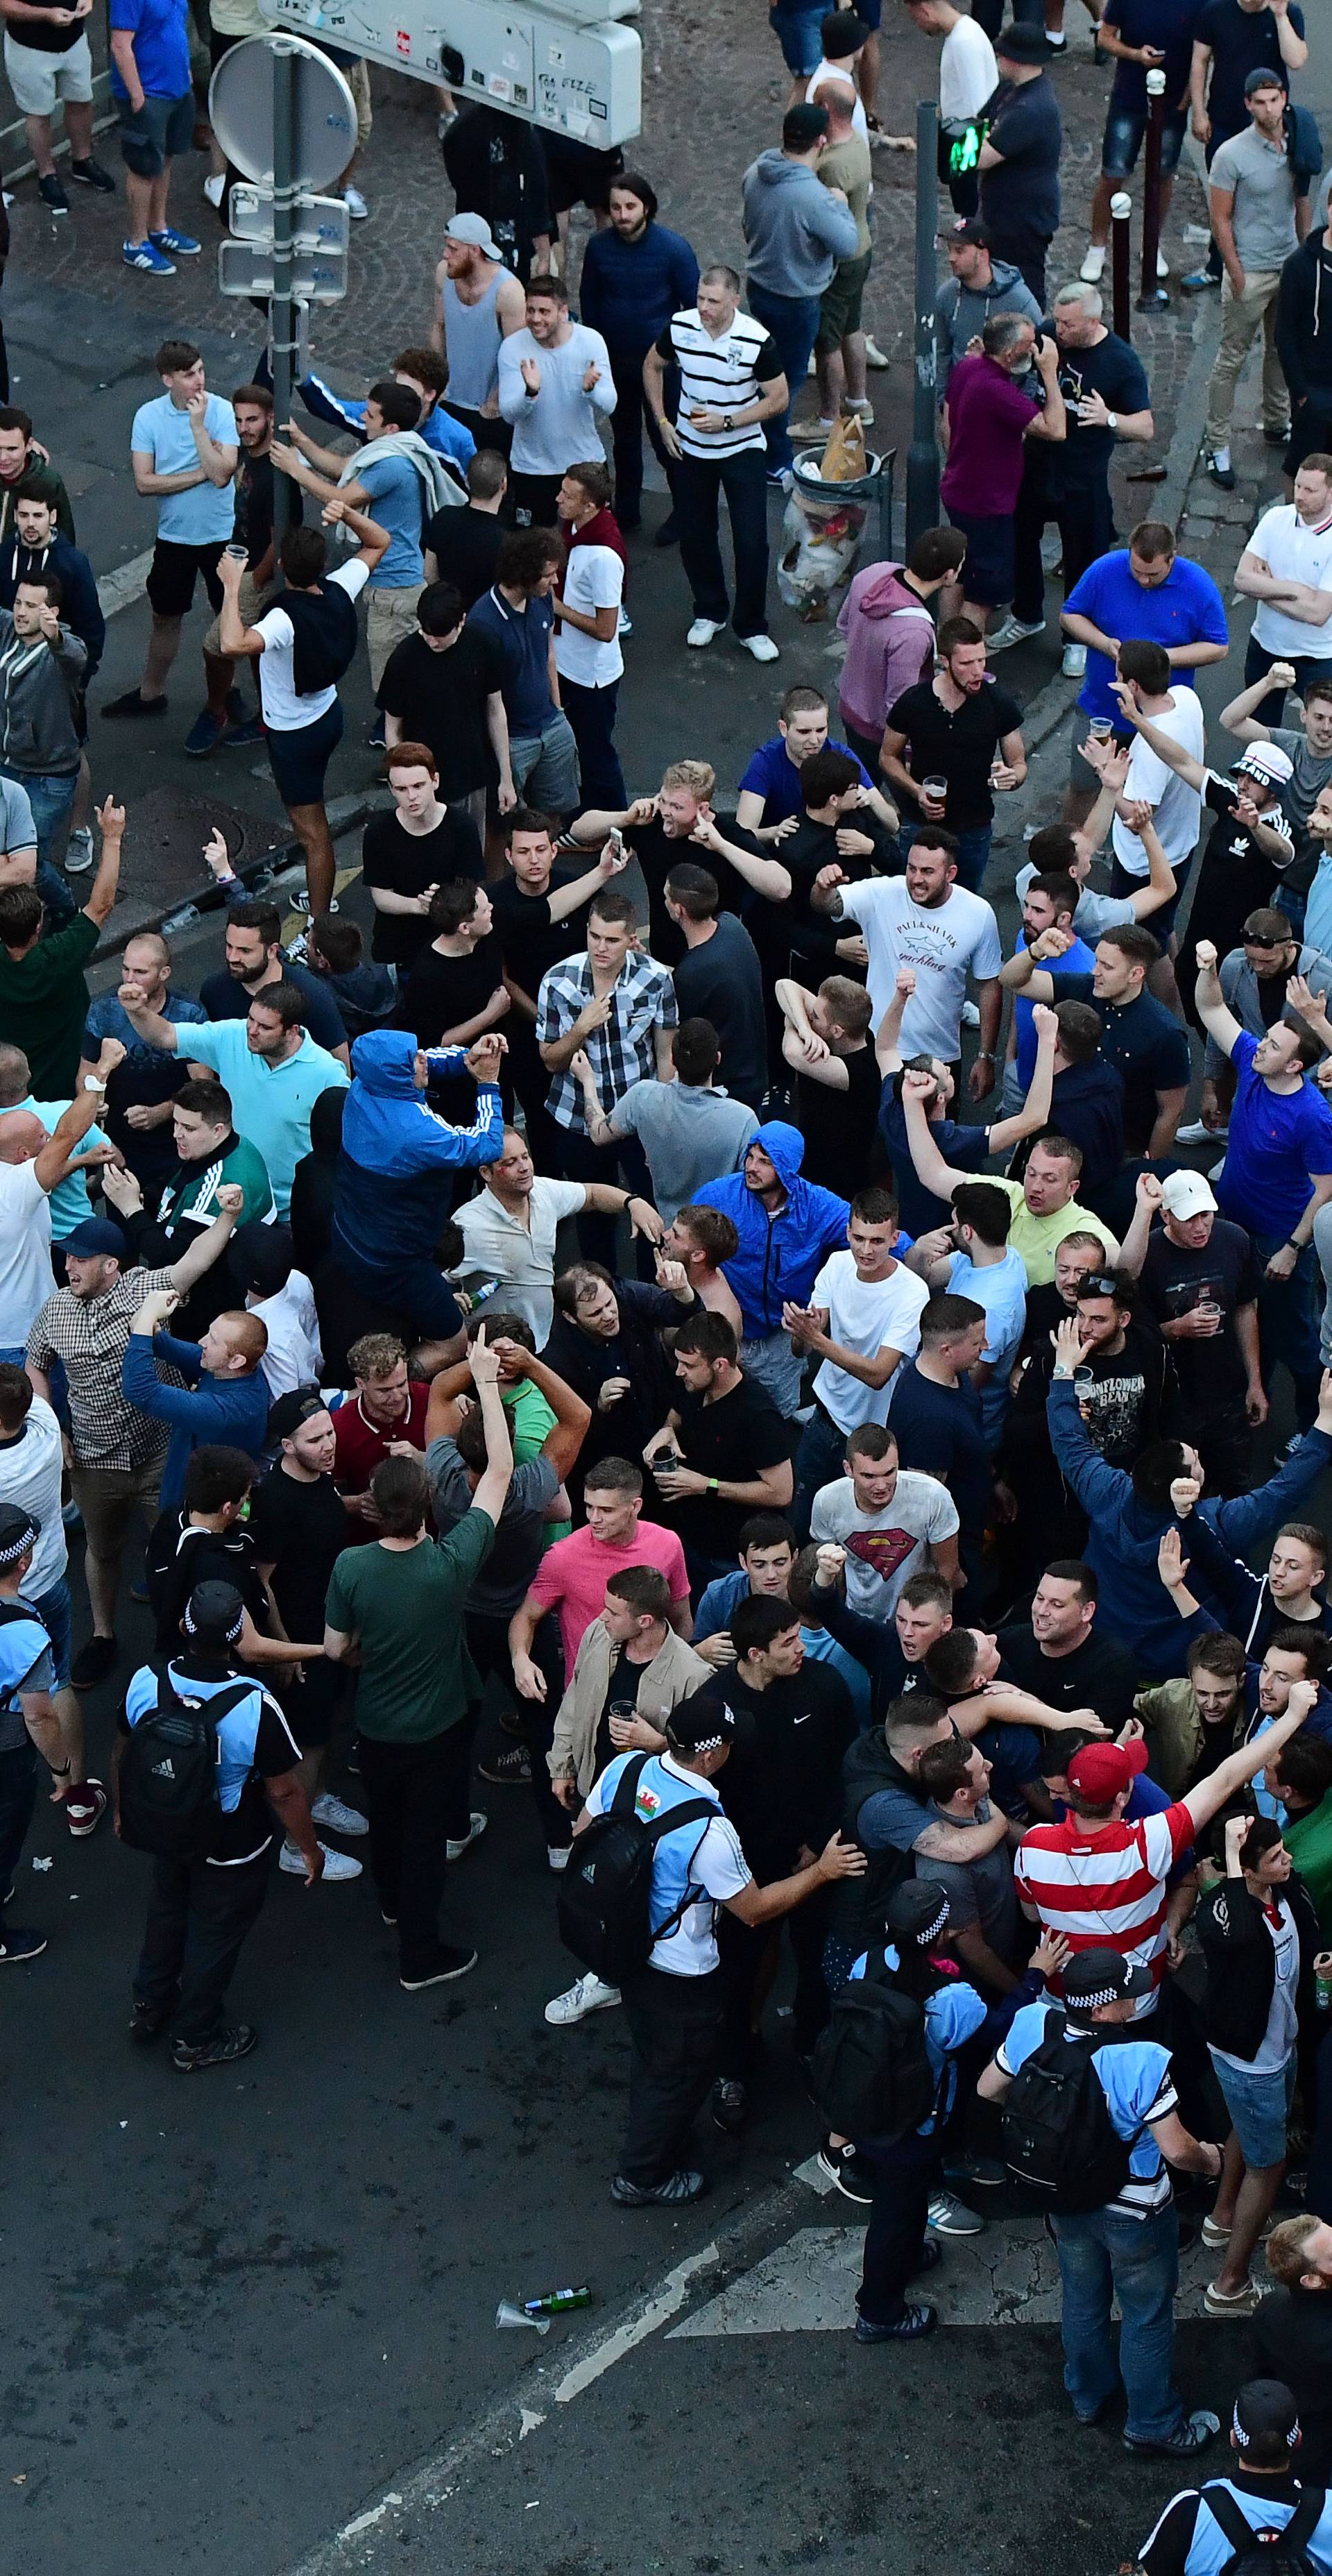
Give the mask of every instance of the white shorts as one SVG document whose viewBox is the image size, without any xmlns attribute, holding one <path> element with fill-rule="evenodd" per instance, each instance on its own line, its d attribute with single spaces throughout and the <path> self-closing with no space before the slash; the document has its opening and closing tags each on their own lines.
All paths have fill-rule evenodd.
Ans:
<svg viewBox="0 0 1332 2576">
<path fill-rule="evenodd" d="M 90 103 L 94 95 L 89 40 L 84 33 L 65 52 L 51 53 L 17 42 L 6 29 L 3 48 L 5 72 L 17 106 L 23 116 L 51 117 L 58 99 L 71 103 Z"/>
</svg>

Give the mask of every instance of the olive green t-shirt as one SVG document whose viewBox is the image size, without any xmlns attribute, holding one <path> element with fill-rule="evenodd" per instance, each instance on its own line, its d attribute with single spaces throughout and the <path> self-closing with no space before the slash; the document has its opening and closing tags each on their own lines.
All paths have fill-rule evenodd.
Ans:
<svg viewBox="0 0 1332 2576">
<path fill-rule="evenodd" d="M 327 1596 L 326 1619 L 335 1630 L 358 1633 L 362 1662 L 356 1673 L 354 1721 L 359 1732 L 374 1740 L 401 1743 L 426 1742 L 461 1722 L 480 1695 L 480 1681 L 464 1641 L 464 1607 L 469 1586 L 494 1545 L 495 1525 L 488 1514 L 473 1507 L 442 1540 L 424 1540 L 413 1549 L 388 1548 L 379 1543 L 344 1550 L 335 1561 Z"/>
<path fill-rule="evenodd" d="M 78 912 L 73 921 L 16 959 L 0 946 L 0 1024 L 7 1042 L 21 1049 L 29 1060 L 32 1094 L 39 1099 L 68 1098 L 74 1090 L 81 1050 L 81 1039 L 90 1003 L 84 968 L 97 948 L 100 932 L 85 912 Z"/>
</svg>

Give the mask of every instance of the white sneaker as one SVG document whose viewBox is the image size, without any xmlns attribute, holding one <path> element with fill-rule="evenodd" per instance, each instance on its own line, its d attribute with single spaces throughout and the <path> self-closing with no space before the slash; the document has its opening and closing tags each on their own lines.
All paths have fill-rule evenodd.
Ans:
<svg viewBox="0 0 1332 2576">
<path fill-rule="evenodd" d="M 359 189 L 350 184 L 343 189 L 343 199 L 352 220 L 364 220 L 368 218 L 369 212 L 368 204 Z"/>
<path fill-rule="evenodd" d="M 352 1857 L 321 1843 L 320 1848 L 324 1857 L 323 1882 L 349 1881 L 362 1876 L 362 1863 Z M 287 1838 L 283 1843 L 280 1854 L 280 1869 L 289 1874 L 304 1876 L 306 1864 L 298 1846 Z"/>
<path fill-rule="evenodd" d="M 1175 1141 L 1191 1144 L 1220 1144 L 1228 1138 L 1228 1124 L 1217 1128 L 1209 1127 L 1200 1119 L 1177 1128 Z"/>
<path fill-rule="evenodd" d="M 1163 251 L 1158 246 L 1156 269 L 1158 281 L 1163 281 L 1169 278 L 1170 272 L 1169 262 Z"/>
<path fill-rule="evenodd" d="M 571 1845 L 547 1847 L 548 1866 L 552 1872 L 561 1873 L 567 1868 L 571 1853 Z"/>
<path fill-rule="evenodd" d="M 226 185 L 226 173 L 211 173 L 203 179 L 203 192 L 208 202 L 216 209 L 220 209 Z"/>
<path fill-rule="evenodd" d="M 457 1861 L 487 1830 L 488 1818 L 483 1812 L 471 1811 L 469 1834 L 464 1838 L 448 1839 L 446 1843 L 446 1857 L 449 1862 Z"/>
<path fill-rule="evenodd" d="M 1087 648 L 1077 643 L 1067 643 L 1064 648 L 1061 661 L 1061 671 L 1063 676 L 1080 679 L 1085 676 Z"/>
<path fill-rule="evenodd" d="M 621 2000 L 620 1990 L 603 1982 L 594 1974 L 589 1972 L 581 1976 L 571 1988 L 556 1996 L 546 2005 L 544 2016 L 547 2023 L 556 2026 L 567 2026 L 575 2023 L 593 2012 L 618 2006 Z"/>
<path fill-rule="evenodd" d="M 848 410 L 858 416 L 864 426 L 872 426 L 874 421 L 874 412 L 868 397 L 851 399 L 846 406 Z"/>
<path fill-rule="evenodd" d="M 866 364 L 873 370 L 882 371 L 889 369 L 892 362 L 879 348 L 871 335 L 866 335 Z"/>
<path fill-rule="evenodd" d="M 710 620 L 701 616 L 694 619 L 686 635 L 686 645 L 691 648 L 702 649 L 709 645 L 717 633 L 723 631 L 722 622 Z"/>
<path fill-rule="evenodd" d="M 1078 273 L 1081 280 L 1088 283 L 1099 283 L 1103 275 L 1106 258 L 1106 250 L 1104 246 L 1093 245 L 1089 246 L 1084 256 Z"/>
<path fill-rule="evenodd" d="M 311 1816 L 317 1826 L 344 1836 L 358 1836 L 368 1833 L 368 1821 L 364 1814 L 347 1805 L 331 1793 L 324 1792 L 311 1805 Z"/>
<path fill-rule="evenodd" d="M 992 656 L 1045 631 L 1045 619 L 1030 623 L 1020 620 L 1011 612 L 994 631 L 987 633 L 985 640 L 987 656 Z"/>
<path fill-rule="evenodd" d="M 69 834 L 64 862 L 66 875 L 79 875 L 91 871 L 94 856 L 91 826 L 73 828 Z"/>
<path fill-rule="evenodd" d="M 743 647 L 755 661 L 764 664 L 773 662 L 779 658 L 779 647 L 769 634 L 763 633 L 739 639 Z"/>
</svg>

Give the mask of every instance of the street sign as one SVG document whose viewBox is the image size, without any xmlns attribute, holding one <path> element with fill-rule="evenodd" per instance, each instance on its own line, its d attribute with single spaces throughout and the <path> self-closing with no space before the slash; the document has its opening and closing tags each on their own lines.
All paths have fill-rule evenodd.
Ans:
<svg viewBox="0 0 1332 2576">
<path fill-rule="evenodd" d="M 277 25 L 452 90 L 460 105 L 473 98 L 545 129 L 602 147 L 630 140 L 641 131 L 642 45 L 637 31 L 621 21 L 638 12 L 639 0 L 542 0 L 542 6 L 509 7 L 504 0 L 259 0 L 263 14 Z"/>
<path fill-rule="evenodd" d="M 292 187 L 305 192 L 323 190 L 340 177 L 351 161 L 357 141 L 356 105 L 344 76 L 324 53 L 292 34 L 290 38 Z M 223 56 L 213 73 L 209 91 L 209 121 L 227 160 L 249 180 L 273 184 L 275 137 L 275 50 L 267 36 L 243 39 Z"/>
<path fill-rule="evenodd" d="M 225 296 L 270 297 L 275 294 L 275 246 L 272 237 L 244 240 L 224 240 L 219 246 L 219 289 Z M 340 301 L 346 294 L 348 281 L 348 255 L 345 249 L 313 249 L 294 244 L 291 264 L 291 295 L 317 304 Z"/>
<path fill-rule="evenodd" d="M 348 251 L 350 236 L 350 216 L 344 199 L 300 194 L 292 204 L 293 248 L 323 251 Z M 275 201 L 273 191 L 247 182 L 234 185 L 230 193 L 229 210 L 231 234 L 241 241 L 272 243 Z"/>
</svg>

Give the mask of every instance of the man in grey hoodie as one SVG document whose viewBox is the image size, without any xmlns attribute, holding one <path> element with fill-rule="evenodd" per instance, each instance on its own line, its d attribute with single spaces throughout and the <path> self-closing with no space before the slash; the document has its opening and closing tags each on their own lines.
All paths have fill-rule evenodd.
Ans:
<svg viewBox="0 0 1332 2576">
<path fill-rule="evenodd" d="M 990 233 L 977 216 L 957 221 L 942 238 L 951 274 L 935 301 L 936 399 L 942 407 L 953 366 L 964 356 L 990 316 L 1010 312 L 1030 320 L 1040 334 L 1042 310 L 1014 264 L 992 258 Z"/>
<path fill-rule="evenodd" d="M 781 147 L 767 149 L 746 171 L 743 183 L 743 228 L 748 248 L 746 284 L 750 312 L 774 341 L 792 397 L 804 382 L 819 325 L 820 302 L 838 260 L 852 259 L 857 247 L 857 226 L 842 190 L 823 186 L 816 169 L 826 145 L 829 116 L 821 104 L 804 102 L 789 109 L 783 121 Z M 766 422 L 769 482 L 785 482 L 793 465 L 788 406 Z"/>
<path fill-rule="evenodd" d="M 43 574 L 19 580 L 12 611 L 0 610 L 0 772 L 25 788 L 32 809 L 39 865 L 59 855 L 65 841 L 79 772 L 81 695 L 87 663 L 87 647 L 59 622 L 64 593 L 54 574 Z"/>
</svg>

